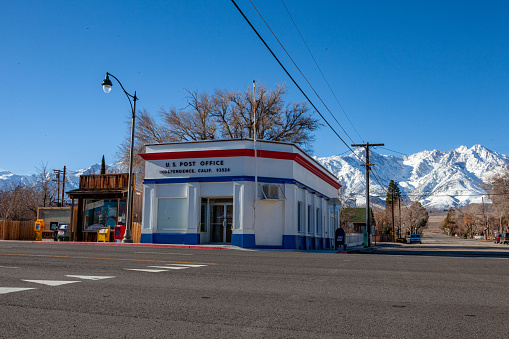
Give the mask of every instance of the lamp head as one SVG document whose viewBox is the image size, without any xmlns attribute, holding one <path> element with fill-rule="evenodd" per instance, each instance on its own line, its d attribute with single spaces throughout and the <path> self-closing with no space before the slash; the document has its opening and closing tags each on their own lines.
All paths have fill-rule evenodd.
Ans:
<svg viewBox="0 0 509 339">
<path fill-rule="evenodd" d="M 105 93 L 109 93 L 112 87 L 112 82 L 110 81 L 108 73 L 107 73 L 105 78 L 102 83 L 103 89 Z"/>
</svg>

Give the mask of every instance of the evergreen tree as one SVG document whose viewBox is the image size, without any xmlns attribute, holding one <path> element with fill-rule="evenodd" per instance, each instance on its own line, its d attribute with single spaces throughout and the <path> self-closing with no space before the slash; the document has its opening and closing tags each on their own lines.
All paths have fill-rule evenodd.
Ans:
<svg viewBox="0 0 509 339">
<path fill-rule="evenodd" d="M 386 209 L 391 207 L 391 206 L 393 202 L 397 202 L 400 197 L 401 197 L 401 193 L 397 183 L 394 182 L 394 180 L 391 180 L 388 187 L 386 199 Z"/>
<path fill-rule="evenodd" d="M 103 154 L 102 159 L 100 172 L 101 176 L 102 174 L 106 174 L 106 171 L 105 158 Z"/>
</svg>

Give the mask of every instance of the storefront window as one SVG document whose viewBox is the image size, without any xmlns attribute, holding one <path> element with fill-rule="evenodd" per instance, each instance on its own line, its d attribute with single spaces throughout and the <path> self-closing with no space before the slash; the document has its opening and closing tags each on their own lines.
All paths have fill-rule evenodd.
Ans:
<svg viewBox="0 0 509 339">
<path fill-rule="evenodd" d="M 188 221 L 187 216 L 187 198 L 159 198 L 158 201 L 157 224 L 157 228 L 160 230 L 186 230 Z"/>
<path fill-rule="evenodd" d="M 97 231 L 101 227 L 108 227 L 113 228 L 117 223 L 117 218 L 121 220 L 122 216 L 117 215 L 117 211 L 123 213 L 125 220 L 125 207 L 126 205 L 125 200 L 120 200 L 120 209 L 119 206 L 119 202 L 118 198 L 113 200 L 86 200 L 85 205 L 85 218 L 84 231 Z M 122 202 L 123 204 L 123 212 L 122 211 Z"/>
<path fill-rule="evenodd" d="M 118 211 L 117 224 L 125 225 L 126 221 L 126 217 L 127 213 L 126 209 L 127 203 L 125 199 L 121 199 L 120 201 L 119 199 L 119 206 Z"/>
</svg>

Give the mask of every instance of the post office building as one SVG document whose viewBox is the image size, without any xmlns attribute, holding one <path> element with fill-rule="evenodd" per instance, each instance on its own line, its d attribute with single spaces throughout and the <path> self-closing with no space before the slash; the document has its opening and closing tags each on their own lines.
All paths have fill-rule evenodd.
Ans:
<svg viewBox="0 0 509 339">
<path fill-rule="evenodd" d="M 333 247 L 333 236 L 338 220 L 337 209 L 330 202 L 337 201 L 339 185 L 337 178 L 319 163 L 294 144 L 241 139 L 232 140 L 188 142 L 146 145 L 146 153 L 140 154 L 145 161 L 145 177 L 143 183 L 143 209 L 141 242 L 175 244 L 229 244 L 247 248 L 319 249 Z"/>
</svg>

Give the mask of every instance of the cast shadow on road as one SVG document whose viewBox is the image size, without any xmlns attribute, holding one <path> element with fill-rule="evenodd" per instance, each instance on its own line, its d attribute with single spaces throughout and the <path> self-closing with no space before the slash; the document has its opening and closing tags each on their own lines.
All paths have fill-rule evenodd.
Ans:
<svg viewBox="0 0 509 339">
<path fill-rule="evenodd" d="M 417 256 L 440 257 L 458 257 L 481 258 L 504 258 L 509 259 L 509 249 L 501 248 L 494 249 L 489 247 L 477 246 L 468 246 L 468 249 L 464 247 L 459 249 L 457 246 L 437 245 L 436 246 L 430 245 L 422 246 L 416 245 L 384 244 L 377 244 L 375 251 L 364 252 L 368 254 L 381 255 L 406 255 Z"/>
</svg>

